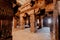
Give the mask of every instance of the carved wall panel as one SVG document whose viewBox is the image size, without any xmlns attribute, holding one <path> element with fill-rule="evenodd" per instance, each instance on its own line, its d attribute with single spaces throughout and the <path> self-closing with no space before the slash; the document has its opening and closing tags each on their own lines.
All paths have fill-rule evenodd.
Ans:
<svg viewBox="0 0 60 40">
<path fill-rule="evenodd" d="M 9 2 L 7 1 L 9 0 L 0 0 L 0 30 L 1 28 L 0 33 L 0 40 L 12 40 L 12 26 L 13 14 L 12 4 Z"/>
</svg>

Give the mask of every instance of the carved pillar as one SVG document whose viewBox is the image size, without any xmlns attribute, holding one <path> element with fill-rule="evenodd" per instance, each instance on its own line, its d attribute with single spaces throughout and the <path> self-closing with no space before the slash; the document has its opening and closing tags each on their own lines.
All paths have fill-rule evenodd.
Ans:
<svg viewBox="0 0 60 40">
<path fill-rule="evenodd" d="M 20 28 L 22 31 L 25 27 L 24 28 L 25 24 L 25 21 L 23 17 L 23 14 L 20 14 Z"/>
<path fill-rule="evenodd" d="M 58 15 L 58 26 L 57 24 L 58 28 L 58 40 L 60 40 L 60 0 L 55 1 L 57 2 L 56 6 L 57 5 L 56 9 L 57 7 Z"/>
<path fill-rule="evenodd" d="M 55 18 L 53 13 L 53 26 L 49 29 L 53 31 L 50 31 L 51 39 L 52 40 L 56 40 L 55 37 Z"/>
<path fill-rule="evenodd" d="M 39 27 L 42 28 L 43 26 L 43 16 L 39 16 Z"/>
<path fill-rule="evenodd" d="M 41 16 L 41 27 L 43 27 L 43 16 Z"/>
<path fill-rule="evenodd" d="M 55 10 L 55 13 L 53 14 L 53 36 L 55 34 L 55 39 L 54 40 L 58 40 L 58 22 L 57 22 L 57 19 L 58 19 L 58 12 Z M 54 37 L 52 36 L 52 37 Z M 52 40 L 53 40 L 53 39 Z"/>
<path fill-rule="evenodd" d="M 13 16 L 13 29 L 16 28 L 17 28 L 17 21 Z"/>
<path fill-rule="evenodd" d="M 51 34 L 52 40 L 53 40 L 54 35 L 55 36 L 54 40 L 58 40 L 58 21 L 57 23 L 58 15 L 58 11 L 60 10 L 57 10 L 58 6 L 57 8 L 58 4 L 57 6 L 57 0 L 53 0 L 54 8 L 53 19 L 53 31 L 52 36 Z"/>
<path fill-rule="evenodd" d="M 39 16 L 39 28 L 38 29 L 42 28 L 41 27 L 41 16 Z"/>
<path fill-rule="evenodd" d="M 30 28 L 31 32 L 36 32 L 35 21 L 35 16 L 36 15 L 32 14 L 30 16 Z"/>
<path fill-rule="evenodd" d="M 38 18 L 36 14 L 35 17 L 35 23 L 36 29 L 38 24 L 37 22 L 37 18 Z"/>
</svg>

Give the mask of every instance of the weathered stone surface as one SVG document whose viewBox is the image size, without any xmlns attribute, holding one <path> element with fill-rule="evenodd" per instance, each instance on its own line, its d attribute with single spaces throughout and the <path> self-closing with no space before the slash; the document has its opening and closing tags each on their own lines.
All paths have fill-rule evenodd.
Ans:
<svg viewBox="0 0 60 40">
<path fill-rule="evenodd" d="M 25 21 L 22 15 L 20 15 L 20 29 L 22 29 L 22 31 L 25 27 L 24 28 L 25 24 Z"/>
<path fill-rule="evenodd" d="M 31 16 L 30 14 L 30 28 L 31 32 L 36 32 L 35 21 L 35 17 L 33 13 Z"/>
<path fill-rule="evenodd" d="M 12 3 L 11 3 L 7 0 L 0 0 L 0 14 L 1 26 L 0 25 L 1 29 L 0 31 L 1 35 L 0 40 L 2 37 L 2 40 L 7 40 L 9 38 L 12 38 L 12 26 L 13 14 Z M 9 39 L 11 40 L 13 39 Z"/>
<path fill-rule="evenodd" d="M 11 3 L 6 0 L 0 0 L 0 19 L 10 19 L 11 18 L 12 19 L 13 14 L 12 3 Z"/>
</svg>

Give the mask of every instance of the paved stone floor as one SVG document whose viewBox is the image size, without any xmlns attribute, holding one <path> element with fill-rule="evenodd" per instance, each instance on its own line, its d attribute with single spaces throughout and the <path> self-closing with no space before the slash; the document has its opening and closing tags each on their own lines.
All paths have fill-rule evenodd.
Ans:
<svg viewBox="0 0 60 40">
<path fill-rule="evenodd" d="M 38 30 L 37 29 L 37 33 L 31 33 L 29 28 L 23 29 L 25 30 L 21 30 L 17 29 L 19 30 L 14 30 L 12 34 L 13 36 L 13 40 L 50 40 L 51 39 L 50 36 L 50 31 L 49 27 L 44 27 L 42 28 Z"/>
</svg>

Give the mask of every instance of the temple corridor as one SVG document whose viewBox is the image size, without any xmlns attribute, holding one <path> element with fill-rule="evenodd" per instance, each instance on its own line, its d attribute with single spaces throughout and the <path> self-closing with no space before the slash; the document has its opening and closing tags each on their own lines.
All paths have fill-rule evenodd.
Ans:
<svg viewBox="0 0 60 40">
<path fill-rule="evenodd" d="M 60 29 L 59 24 L 60 26 L 59 20 L 60 22 L 60 1 L 58 0 L 0 0 L 0 40 L 60 40 L 60 31 L 59 31 Z"/>
</svg>

